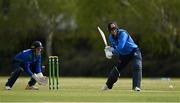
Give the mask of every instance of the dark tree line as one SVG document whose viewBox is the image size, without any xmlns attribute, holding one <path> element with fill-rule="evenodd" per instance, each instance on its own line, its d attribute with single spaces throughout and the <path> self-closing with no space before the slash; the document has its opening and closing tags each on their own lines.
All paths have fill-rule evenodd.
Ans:
<svg viewBox="0 0 180 103">
<path fill-rule="evenodd" d="M 177 77 L 180 72 L 180 65 L 179 61 L 180 51 L 180 11 L 180 0 L 1 0 L 0 3 L 1 7 L 0 20 L 0 75 L 8 75 L 11 70 L 11 61 L 15 54 L 24 49 L 28 48 L 33 40 L 41 40 L 45 48 L 43 54 L 43 65 L 47 65 L 47 57 L 50 55 L 58 55 L 60 58 L 61 75 L 66 76 L 106 76 L 107 72 L 111 69 L 114 63 L 114 59 L 110 61 L 105 58 L 103 48 L 104 50 L 104 44 L 97 30 L 97 26 L 101 27 L 105 33 L 107 38 L 108 34 L 106 27 L 108 22 L 114 20 L 118 23 L 120 27 L 128 30 L 140 47 L 143 54 L 143 75 L 148 77 L 155 76 L 173 76 Z M 131 76 L 130 67 L 129 67 L 123 71 L 122 76 Z"/>
</svg>

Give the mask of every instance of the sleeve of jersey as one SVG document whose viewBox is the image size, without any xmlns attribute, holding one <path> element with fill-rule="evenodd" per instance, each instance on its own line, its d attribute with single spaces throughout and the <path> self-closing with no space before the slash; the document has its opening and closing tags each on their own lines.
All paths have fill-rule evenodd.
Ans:
<svg viewBox="0 0 180 103">
<path fill-rule="evenodd" d="M 35 65 L 36 73 L 40 73 L 41 71 L 41 56 L 39 56 L 37 60 Z"/>
<path fill-rule="evenodd" d="M 112 51 L 113 54 L 118 55 L 119 53 L 124 47 L 128 37 L 129 36 L 125 33 L 127 32 L 121 32 L 121 33 L 118 38 L 118 42 L 119 41 L 116 48 Z"/>
<path fill-rule="evenodd" d="M 115 47 L 115 41 L 113 40 L 111 34 L 109 37 L 110 44 L 114 49 Z"/>
<path fill-rule="evenodd" d="M 30 64 L 27 62 L 25 62 L 25 67 L 24 71 L 30 76 L 34 75 L 33 74 L 30 69 Z"/>
</svg>

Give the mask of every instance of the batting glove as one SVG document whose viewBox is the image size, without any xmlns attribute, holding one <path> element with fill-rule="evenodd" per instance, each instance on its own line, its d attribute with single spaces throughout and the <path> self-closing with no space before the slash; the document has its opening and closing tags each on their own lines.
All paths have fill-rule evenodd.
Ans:
<svg viewBox="0 0 180 103">
<path fill-rule="evenodd" d="M 111 59 L 113 55 L 112 52 L 112 48 L 110 46 L 106 46 L 104 50 L 105 51 L 105 55 L 107 59 Z"/>
<path fill-rule="evenodd" d="M 113 49 L 111 46 L 106 46 L 105 49 L 105 51 L 111 51 L 112 53 Z"/>
</svg>

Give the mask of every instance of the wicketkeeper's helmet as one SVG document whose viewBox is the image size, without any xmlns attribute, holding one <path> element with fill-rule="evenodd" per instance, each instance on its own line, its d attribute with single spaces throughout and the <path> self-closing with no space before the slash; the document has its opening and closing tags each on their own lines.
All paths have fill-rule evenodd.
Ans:
<svg viewBox="0 0 180 103">
<path fill-rule="evenodd" d="M 112 22 L 108 23 L 108 31 L 110 32 L 115 29 L 118 29 L 117 23 L 115 22 Z"/>
<path fill-rule="evenodd" d="M 39 41 L 34 41 L 31 46 L 31 50 L 32 49 L 40 48 L 43 49 L 42 43 Z"/>
</svg>

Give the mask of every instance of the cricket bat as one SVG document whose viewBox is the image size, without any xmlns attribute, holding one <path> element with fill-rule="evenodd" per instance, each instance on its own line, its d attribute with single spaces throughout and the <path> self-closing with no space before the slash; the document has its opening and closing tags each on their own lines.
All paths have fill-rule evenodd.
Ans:
<svg viewBox="0 0 180 103">
<path fill-rule="evenodd" d="M 97 27 L 99 32 L 100 33 L 106 47 L 107 46 L 108 46 L 104 32 L 101 30 L 99 26 Z"/>
</svg>

